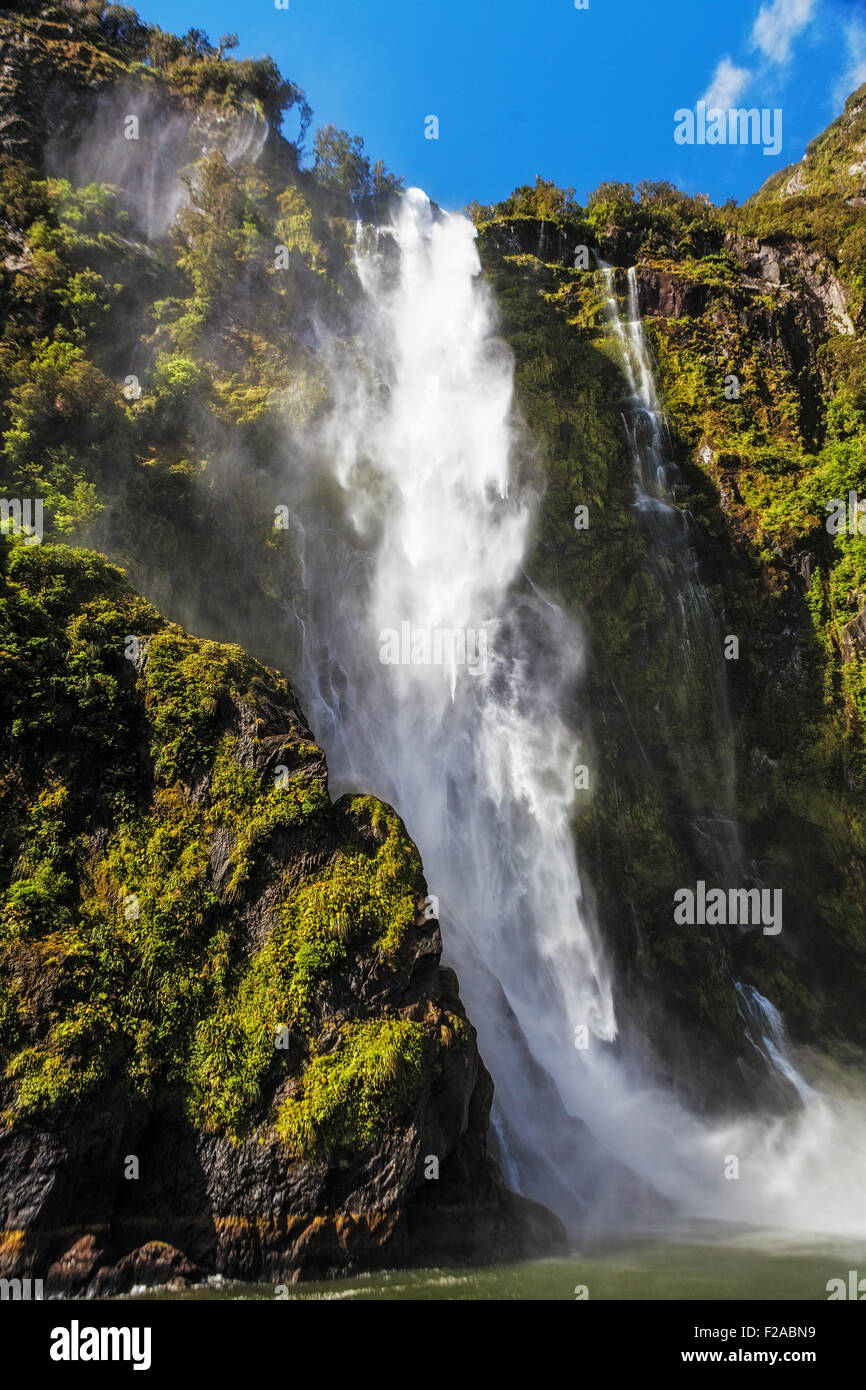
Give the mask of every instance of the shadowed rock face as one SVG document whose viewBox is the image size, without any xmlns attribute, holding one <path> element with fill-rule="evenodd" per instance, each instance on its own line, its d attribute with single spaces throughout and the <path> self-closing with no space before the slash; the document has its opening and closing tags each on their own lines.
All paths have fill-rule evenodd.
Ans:
<svg viewBox="0 0 866 1390">
<path fill-rule="evenodd" d="M 47 1291 L 102 1294 L 212 1274 L 279 1282 L 394 1264 L 513 1258 L 563 1248 L 563 1229 L 547 1211 L 508 1192 L 486 1147 L 492 1087 L 449 970 L 440 969 L 441 937 L 428 908 L 420 860 L 397 815 L 372 797 L 328 798 L 326 763 L 286 682 L 233 648 L 198 642 L 164 621 L 96 557 L 42 547 L 38 559 L 21 547 L 0 598 L 5 640 L 21 660 L 19 696 L 40 705 L 25 627 L 46 616 L 45 578 L 62 576 L 66 595 L 52 622 L 57 675 L 83 657 L 72 634 L 87 627 L 90 670 L 81 690 L 100 682 L 114 710 L 104 757 L 132 769 L 123 796 L 107 800 L 87 779 L 92 759 L 62 758 L 69 737 L 59 729 L 22 741 L 14 733 L 18 697 L 4 685 L 1 734 L 11 774 L 4 786 L 4 819 L 19 826 L 62 775 L 71 812 L 65 835 L 78 846 L 69 863 L 68 913 L 51 918 L 52 905 L 5 912 L 0 942 L 3 1079 L 0 1083 L 0 1273 L 47 1278 Z M 23 883 L 35 864 L 22 840 L 5 846 L 3 880 Z M 141 634 L 134 661 L 99 624 L 108 611 Z M 117 884 L 114 856 L 125 835 L 139 846 Z M 88 717 L 70 686 L 54 693 L 73 720 Z M 196 884 L 191 896 L 178 885 L 192 859 Z M 133 880 L 137 915 L 127 917 Z"/>
<path fill-rule="evenodd" d="M 574 264 L 576 248 L 581 243 L 577 232 L 551 221 L 533 217 L 522 217 L 488 225 L 485 229 L 486 236 L 499 253 L 504 256 L 527 255 L 535 257 L 544 262 L 570 267 Z"/>
<path fill-rule="evenodd" d="M 726 239 L 726 244 L 742 265 L 746 275 L 761 283 L 761 287 L 787 285 L 790 291 L 796 289 L 809 301 L 813 317 L 816 321 L 815 336 L 835 331 L 851 336 L 855 330 L 849 314 L 852 298 L 851 292 L 823 261 L 821 256 L 794 240 L 778 237 L 767 244 L 756 238 L 731 236 Z"/>
</svg>

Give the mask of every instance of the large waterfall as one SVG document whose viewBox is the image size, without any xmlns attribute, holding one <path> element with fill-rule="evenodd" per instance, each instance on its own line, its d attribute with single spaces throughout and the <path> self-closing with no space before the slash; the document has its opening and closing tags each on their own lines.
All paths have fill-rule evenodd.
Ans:
<svg viewBox="0 0 866 1390">
<path fill-rule="evenodd" d="M 832 1104 L 805 1091 L 806 1109 L 790 1119 L 711 1127 L 647 1080 L 619 1042 L 611 982 L 587 886 L 581 883 L 571 825 L 580 728 L 575 723 L 582 658 L 581 633 L 551 595 L 537 592 L 521 572 L 534 522 L 534 474 L 514 432 L 511 355 L 496 335 L 495 311 L 466 218 L 440 214 L 419 190 L 409 190 L 388 230 L 358 229 L 356 261 L 364 298 L 357 352 L 335 343 L 330 353 L 332 408 L 322 433 L 287 481 L 309 601 L 303 621 L 303 686 L 307 714 L 328 754 L 334 793 L 366 787 L 395 805 L 420 849 L 431 893 L 437 899 L 448 964 L 453 965 L 496 1090 L 493 1129 L 501 1162 L 512 1185 L 554 1207 L 571 1225 L 661 1220 L 670 1203 L 685 1215 L 833 1229 L 866 1228 L 866 1199 L 834 1181 L 830 1142 L 846 1174 L 861 1152 Z M 632 390 L 660 421 L 646 355 L 616 309 Z M 670 559 L 669 579 L 688 640 L 706 640 L 699 615 L 681 608 L 702 601 L 699 590 L 687 594 Z M 784 1048 L 768 1012 L 759 1046 Z M 671 508 L 670 500 L 648 484 L 644 505 Z M 726 1180 L 726 1159 L 739 1156 L 740 1180 Z M 683 517 L 668 510 L 658 524 L 678 528 Z M 695 824 L 706 834 L 719 832 L 698 810 Z M 646 461 L 658 452 L 652 438 L 643 446 Z M 733 833 L 725 852 L 738 854 Z"/>
</svg>

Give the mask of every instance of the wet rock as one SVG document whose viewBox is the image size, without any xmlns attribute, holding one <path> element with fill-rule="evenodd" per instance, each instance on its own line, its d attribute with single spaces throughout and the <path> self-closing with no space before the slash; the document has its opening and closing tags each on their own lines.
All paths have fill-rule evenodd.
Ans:
<svg viewBox="0 0 866 1390">
<path fill-rule="evenodd" d="M 67 1297 L 79 1297 L 85 1293 L 100 1268 L 107 1263 L 108 1256 L 106 1250 L 91 1233 L 82 1237 L 62 1256 L 49 1267 L 46 1278 L 46 1289 L 51 1294 Z"/>
<path fill-rule="evenodd" d="M 483 229 L 483 236 L 486 242 L 505 256 L 530 255 L 547 264 L 555 264 L 573 268 L 577 246 L 584 243 L 574 230 L 548 220 L 531 217 L 516 217 L 489 223 Z"/>
<path fill-rule="evenodd" d="M 161 1285 L 184 1287 L 201 1279 L 201 1271 L 189 1261 L 183 1253 L 167 1243 L 151 1240 L 122 1258 L 114 1265 L 102 1267 L 92 1282 L 89 1292 L 96 1297 L 111 1297 L 130 1293 L 134 1287 L 150 1287 Z"/>
<path fill-rule="evenodd" d="M 724 242 L 741 263 L 747 276 L 770 286 L 792 286 L 811 300 L 810 308 L 824 333 L 837 332 L 852 335 L 855 329 L 849 313 L 850 293 L 819 254 L 794 239 L 776 239 L 772 241 L 729 235 Z"/>
<path fill-rule="evenodd" d="M 642 265 L 638 267 L 637 276 L 639 304 L 642 314 L 657 315 L 674 319 L 698 316 L 705 312 L 713 291 L 711 286 L 691 280 L 687 276 Z"/>
</svg>

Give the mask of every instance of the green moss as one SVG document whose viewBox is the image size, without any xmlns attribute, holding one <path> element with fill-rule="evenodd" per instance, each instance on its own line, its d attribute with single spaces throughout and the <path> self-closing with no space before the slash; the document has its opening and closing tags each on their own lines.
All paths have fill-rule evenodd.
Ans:
<svg viewBox="0 0 866 1390">
<path fill-rule="evenodd" d="M 275 1027 L 292 1029 L 294 1068 L 318 1029 L 321 990 L 356 949 L 396 959 L 406 930 L 414 923 L 422 868 L 396 814 L 371 797 L 344 802 L 344 834 L 325 867 L 284 891 L 260 949 L 250 958 L 239 952 L 236 924 L 258 856 L 281 834 L 321 836 L 331 814 L 321 753 L 294 721 L 294 699 L 286 683 L 235 648 L 198 640 L 167 624 L 129 589 L 120 572 L 91 555 L 48 545 L 12 548 L 0 598 L 0 632 L 7 661 L 0 679 L 5 725 L 14 731 L 12 766 L 0 785 L 3 802 L 0 931 L 10 953 L 24 945 L 37 953 L 51 1003 L 40 1011 L 40 1037 L 23 1046 L 22 1008 L 10 985 L 11 954 L 0 965 L 0 1045 L 16 1099 L 7 1119 L 72 1107 L 114 1079 L 145 1098 L 168 1086 L 181 1092 L 197 1125 L 237 1135 L 248 1132 L 270 1070 L 290 1062 L 274 1048 Z M 292 711 L 280 747 L 269 736 L 261 770 L 240 762 L 263 749 L 257 724 L 247 744 L 224 726 L 263 694 Z M 227 860 L 217 891 L 212 875 L 217 837 Z M 145 637 L 136 665 L 123 655 L 130 635 Z"/>
<path fill-rule="evenodd" d="M 234 898 L 249 876 L 254 860 L 256 848 L 277 831 L 293 829 L 322 816 L 330 802 L 321 775 L 302 770 L 290 773 L 288 761 L 280 764 L 285 770 L 264 785 L 262 774 L 253 769 L 241 767 L 236 758 L 238 739 L 227 735 L 220 742 L 208 788 L 208 801 L 215 824 L 231 829 L 236 837 L 231 853 L 232 871 L 225 893 L 228 898 Z M 318 753 L 316 747 L 302 742 L 291 745 L 281 756 L 295 763 Z"/>
<path fill-rule="evenodd" d="M 2 1116 L 9 1123 L 21 1116 L 30 1116 L 52 1110 L 58 1110 L 83 1101 L 106 1076 L 101 1057 L 80 1066 L 77 1059 L 71 1060 L 56 1049 L 62 1045 L 61 1038 L 52 1038 L 51 1047 L 21 1049 L 9 1064 L 6 1071 L 7 1076 L 16 1082 L 16 1096 L 15 1111 Z"/>
<path fill-rule="evenodd" d="M 401 1020 L 389 1020 L 345 1026 L 338 1049 L 313 1059 L 303 1076 L 302 1095 L 283 1102 L 276 1119 L 277 1134 L 297 1157 L 322 1157 L 341 1149 L 360 1149 L 374 1142 L 410 1111 L 423 1085 L 430 1049 L 428 1033 L 420 1024 Z"/>
<path fill-rule="evenodd" d="M 40 1040 L 19 1050 L 18 1012 L 6 974 L 15 954 L 4 957 L 1 1036 L 19 1115 L 73 1104 L 115 1075 L 146 1096 L 160 1084 L 203 1089 L 202 1036 L 207 1036 L 219 1074 L 221 1028 L 239 998 L 257 1038 L 267 1014 L 258 993 L 267 969 L 238 981 L 228 901 L 239 901 L 259 850 L 279 831 L 299 831 L 329 813 L 320 749 L 290 731 L 279 754 L 286 772 L 278 778 L 238 765 L 238 738 L 220 732 L 220 717 L 260 690 L 294 708 L 289 687 L 234 648 L 196 641 L 165 622 L 127 587 L 121 573 L 95 556 L 47 545 L 35 549 L 18 545 L 10 553 L 0 595 L 0 641 L 5 659 L 0 680 L 3 720 L 12 737 L 12 765 L 0 784 L 3 810 L 0 871 L 0 935 L 13 953 L 19 941 L 38 953 L 54 1004 L 42 1013 Z M 230 835 L 231 862 L 221 898 L 210 881 L 215 836 Z M 123 655 L 128 636 L 150 634 L 142 676 Z M 199 775 L 207 793 L 192 804 L 179 778 Z M 240 1117 L 228 1102 L 216 1111 L 224 1124 Z M 247 1096 L 242 1068 L 227 1084 Z M 227 1049 L 240 1025 L 226 1025 Z M 51 771 L 63 766 L 62 783 Z"/>
<path fill-rule="evenodd" d="M 237 1137 L 246 1132 L 251 1111 L 260 1100 L 263 1081 L 275 1060 L 275 1027 L 267 1021 L 273 1007 L 262 978 L 257 975 L 242 984 L 234 998 L 213 1014 L 199 1022 L 192 1043 L 187 1071 L 189 1086 L 189 1114 L 194 1123 L 211 1132 L 222 1132 Z"/>
<path fill-rule="evenodd" d="M 7 1058 L 17 1050 L 23 1038 L 28 1010 L 26 1004 L 18 990 L 14 988 L 4 974 L 0 973 L 0 1065 L 4 1064 Z"/>
<path fill-rule="evenodd" d="M 248 686 L 255 666 L 241 649 L 195 639 L 176 630 L 157 635 L 148 645 L 146 672 L 150 695 L 148 703 L 155 750 L 154 766 L 158 779 L 166 784 L 179 780 L 188 781 L 214 758 L 219 735 L 220 706 L 229 700 L 239 698 Z"/>
<path fill-rule="evenodd" d="M 283 933 L 273 938 L 275 944 L 284 945 L 292 959 L 289 1002 L 292 1018 L 308 1019 L 319 984 L 336 964 L 346 959 L 350 943 L 363 939 L 386 956 L 397 951 L 417 915 L 417 885 L 422 871 L 418 854 L 394 813 L 373 798 L 353 798 L 350 807 L 351 816 L 365 819 L 381 842 L 373 854 L 366 847 L 342 850 L 324 873 L 312 876 L 287 902 L 283 911 Z"/>
<path fill-rule="evenodd" d="M 327 868 L 311 876 L 286 899 L 265 945 L 252 959 L 215 1018 L 203 1021 L 197 1030 L 190 1061 L 191 1111 L 197 1122 L 210 1127 L 224 1126 L 234 1133 L 244 1132 L 268 1071 L 281 1058 L 285 1065 L 290 1053 L 275 1051 L 275 1030 L 286 1026 L 298 1045 L 317 1033 L 322 988 L 340 967 L 348 969 L 353 951 L 377 951 L 386 957 L 398 951 L 405 933 L 415 920 L 421 866 L 418 855 L 393 812 L 373 798 L 353 798 L 348 813 L 374 832 L 374 844 L 341 849 Z"/>
</svg>

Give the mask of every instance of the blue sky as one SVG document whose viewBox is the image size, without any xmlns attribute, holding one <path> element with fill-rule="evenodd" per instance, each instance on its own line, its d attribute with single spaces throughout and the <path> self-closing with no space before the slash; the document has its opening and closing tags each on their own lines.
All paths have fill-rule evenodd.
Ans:
<svg viewBox="0 0 866 1390">
<path fill-rule="evenodd" d="M 715 202 L 748 197 L 775 169 L 800 159 L 807 143 L 839 113 L 846 93 L 866 80 L 866 0 L 590 0 L 584 10 L 570 0 L 291 0 L 288 10 L 277 10 L 273 0 L 138 0 L 141 16 L 175 33 L 202 27 L 214 41 L 226 31 L 239 34 L 238 57 L 272 54 L 283 72 L 304 89 L 314 110 L 314 126 L 333 123 L 364 139 L 369 154 L 449 208 L 497 200 L 538 174 L 575 189 L 581 199 L 603 179 L 668 179 L 690 192 L 708 192 Z M 675 144 L 673 112 L 706 97 L 711 105 L 782 109 L 783 145 L 778 157 L 766 156 L 760 146 Z M 439 139 L 425 139 L 425 118 L 438 116 Z"/>
</svg>

